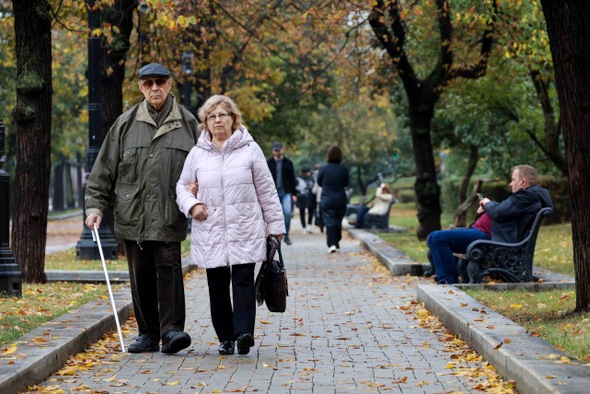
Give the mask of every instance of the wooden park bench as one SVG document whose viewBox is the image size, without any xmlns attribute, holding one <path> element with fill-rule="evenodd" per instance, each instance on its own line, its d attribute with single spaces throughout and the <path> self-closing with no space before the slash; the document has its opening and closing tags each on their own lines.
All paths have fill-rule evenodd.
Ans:
<svg viewBox="0 0 590 394">
<path fill-rule="evenodd" d="M 538 212 L 527 237 L 522 241 L 514 244 L 483 240 L 474 241 L 468 247 L 465 254 L 453 254 L 459 259 L 458 264 L 459 275 L 463 277 L 462 283 L 480 283 L 485 275 L 495 279 L 499 279 L 505 282 L 533 282 L 533 260 L 537 236 L 543 218 L 552 214 L 552 208 L 543 208 Z"/>
</svg>

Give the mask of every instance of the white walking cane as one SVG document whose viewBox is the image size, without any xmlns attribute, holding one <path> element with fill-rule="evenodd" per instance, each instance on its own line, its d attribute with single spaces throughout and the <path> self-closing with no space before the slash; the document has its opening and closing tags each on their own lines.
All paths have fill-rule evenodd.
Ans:
<svg viewBox="0 0 590 394">
<path fill-rule="evenodd" d="M 121 351 L 126 352 L 124 343 L 120 324 L 116 307 L 110 283 L 109 277 L 105 260 L 100 240 L 97 226 L 95 221 L 94 226 L 94 230 L 90 231 L 92 232 L 93 240 L 97 243 L 102 263 L 103 269 L 105 274 L 107 286 L 116 323 L 121 346 Z"/>
</svg>

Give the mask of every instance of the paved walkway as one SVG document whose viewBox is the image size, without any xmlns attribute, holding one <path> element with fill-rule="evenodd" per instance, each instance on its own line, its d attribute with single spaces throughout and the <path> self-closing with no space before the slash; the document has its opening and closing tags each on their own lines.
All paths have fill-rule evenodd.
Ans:
<svg viewBox="0 0 590 394">
<path fill-rule="evenodd" d="M 236 392 L 283 393 L 353 393 L 366 392 L 421 393 L 470 393 L 476 385 L 489 385 L 494 372 L 461 342 L 448 335 L 438 321 L 416 303 L 416 285 L 428 282 L 423 278 L 391 277 L 372 255 L 362 249 L 356 240 L 344 239 L 340 253 L 327 255 L 324 235 L 301 235 L 295 228 L 292 246 L 283 246 L 288 271 L 290 292 L 287 313 L 271 314 L 264 305 L 258 309 L 255 346 L 247 356 L 220 356 L 217 352 L 218 343 L 211 325 L 206 280 L 202 269 L 192 273 L 185 282 L 187 305 L 187 329 L 194 341 L 190 348 L 175 355 L 153 354 L 118 354 L 110 348 L 118 343 L 114 334 L 96 344 L 86 353 L 73 358 L 65 368 L 41 384 L 43 392 L 144 393 L 213 393 Z M 126 344 L 134 334 L 133 320 L 126 322 Z"/>
</svg>

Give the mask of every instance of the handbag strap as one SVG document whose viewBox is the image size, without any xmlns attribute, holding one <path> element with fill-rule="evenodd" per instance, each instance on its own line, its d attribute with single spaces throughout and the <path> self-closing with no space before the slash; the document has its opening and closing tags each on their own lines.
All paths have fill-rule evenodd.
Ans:
<svg viewBox="0 0 590 394">
<path fill-rule="evenodd" d="M 275 243 L 276 241 L 277 249 L 279 257 L 280 268 L 284 268 L 284 263 L 281 246 L 281 243 L 276 236 L 270 237 L 272 238 Z"/>
</svg>

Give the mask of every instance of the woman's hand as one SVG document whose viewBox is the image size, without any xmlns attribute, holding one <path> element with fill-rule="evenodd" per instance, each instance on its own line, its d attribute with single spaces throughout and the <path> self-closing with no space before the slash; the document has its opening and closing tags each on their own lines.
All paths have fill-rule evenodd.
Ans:
<svg viewBox="0 0 590 394">
<path fill-rule="evenodd" d="M 271 233 L 271 236 L 273 236 L 277 238 L 279 242 L 283 242 L 282 241 L 284 237 L 284 234 L 276 235 L 272 235 Z"/>
<path fill-rule="evenodd" d="M 208 219 L 207 208 L 204 204 L 196 204 L 191 208 L 190 212 L 193 219 L 201 221 Z"/>
<path fill-rule="evenodd" d="M 198 182 L 194 182 L 196 183 L 185 185 L 186 189 L 190 192 L 196 197 L 199 189 Z"/>
</svg>

